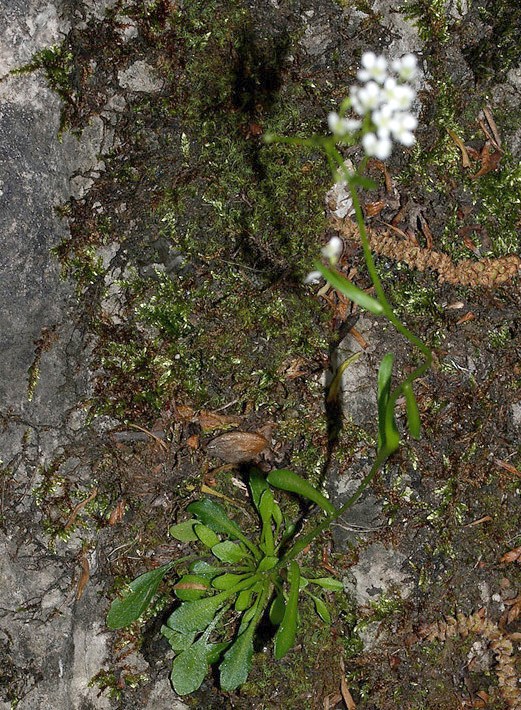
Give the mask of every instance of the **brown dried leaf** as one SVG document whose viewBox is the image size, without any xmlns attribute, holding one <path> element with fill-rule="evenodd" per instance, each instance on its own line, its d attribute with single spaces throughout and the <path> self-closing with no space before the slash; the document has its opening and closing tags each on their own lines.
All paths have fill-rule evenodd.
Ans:
<svg viewBox="0 0 521 710">
<path fill-rule="evenodd" d="M 471 176 L 473 180 L 497 169 L 499 165 L 502 155 L 500 151 L 495 148 L 491 142 L 487 140 L 480 154 L 481 167 L 477 173 Z"/>
<path fill-rule="evenodd" d="M 206 591 L 208 588 L 208 586 L 200 583 L 192 582 L 180 582 L 175 584 L 173 588 L 177 590 L 197 590 Z"/>
<path fill-rule="evenodd" d="M 427 222 L 421 213 L 419 212 L 418 217 L 423 235 L 425 236 L 427 249 L 432 250 L 434 243 L 432 232 Z"/>
<path fill-rule="evenodd" d="M 188 447 L 195 450 L 199 448 L 199 436 L 197 435 L 192 435 L 187 439 L 187 443 Z"/>
<path fill-rule="evenodd" d="M 456 133 L 448 128 L 446 129 L 450 136 L 461 152 L 462 156 L 462 165 L 464 168 L 468 168 L 471 166 L 468 153 L 466 148 L 462 140 L 458 137 Z"/>
<path fill-rule="evenodd" d="M 78 602 L 80 600 L 83 594 L 90 577 L 90 566 L 87 558 L 85 553 L 83 553 L 80 560 L 82 568 L 82 572 L 78 582 L 75 598 Z"/>
<path fill-rule="evenodd" d="M 268 445 L 267 439 L 263 436 L 257 433 L 243 432 L 230 432 L 221 435 L 211 441 L 208 445 L 207 450 L 209 455 L 219 458 L 229 463 L 241 463 L 254 460 Z"/>
<path fill-rule="evenodd" d="M 364 210 L 366 217 L 372 217 L 377 215 L 383 210 L 385 206 L 385 202 L 383 200 L 379 200 L 374 202 L 366 203 Z"/>
<path fill-rule="evenodd" d="M 497 459 L 495 459 L 494 462 L 496 465 L 512 474 L 517 476 L 521 478 L 521 473 L 519 470 L 509 463 L 505 461 Z"/>
<path fill-rule="evenodd" d="M 509 563 L 516 562 L 521 563 L 521 547 L 517 547 L 504 554 L 500 559 L 500 563 Z"/>
<path fill-rule="evenodd" d="M 109 525 L 113 526 L 114 525 L 121 521 L 124 515 L 125 509 L 126 504 L 124 498 L 117 503 L 115 507 L 111 512 L 109 518 Z"/>
<path fill-rule="evenodd" d="M 91 501 L 96 497 L 98 492 L 97 488 L 94 488 L 89 496 L 84 500 L 77 504 L 71 513 L 64 527 L 64 530 L 68 530 L 72 525 L 76 519 L 79 512 Z"/>
<path fill-rule="evenodd" d="M 199 414 L 199 423 L 203 431 L 206 432 L 218 429 L 224 429 L 234 427 L 240 425 L 241 421 L 241 417 L 230 415 L 222 415 L 214 412 L 202 410 Z"/>
<path fill-rule="evenodd" d="M 475 319 L 475 314 L 470 311 L 461 317 L 456 321 L 456 325 L 464 324 L 465 323 L 471 321 Z"/>
</svg>

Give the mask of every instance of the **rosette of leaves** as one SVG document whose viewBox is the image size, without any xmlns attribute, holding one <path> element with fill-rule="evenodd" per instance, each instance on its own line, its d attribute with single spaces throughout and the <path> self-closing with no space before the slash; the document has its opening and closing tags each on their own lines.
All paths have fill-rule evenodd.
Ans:
<svg viewBox="0 0 521 710">
<path fill-rule="evenodd" d="M 175 691 L 180 695 L 192 693 L 200 687 L 212 664 L 219 664 L 220 685 L 223 690 L 231 692 L 246 681 L 252 665 L 255 632 L 265 614 L 277 629 L 274 636 L 274 656 L 280 660 L 294 645 L 298 627 L 298 603 L 301 592 L 309 596 L 319 617 L 326 623 L 331 623 L 330 613 L 322 595 L 325 590 L 340 591 L 344 587 L 340 581 L 331 577 L 306 578 L 294 558 L 302 546 L 292 546 L 297 524 L 286 519 L 274 497 L 272 488 L 278 488 L 304 496 L 320 507 L 331 521 L 339 513 L 326 498 L 306 481 L 288 470 L 273 471 L 266 479 L 255 470 L 248 479 L 252 502 L 258 514 L 259 530 L 254 543 L 221 506 L 208 498 L 190 504 L 187 509 L 193 517 L 169 528 L 174 539 L 203 546 L 204 552 L 193 561 L 173 587 L 180 602 L 161 629 L 175 653 L 170 678 Z M 106 624 L 113 629 L 125 627 L 140 617 L 153 599 L 163 578 L 172 570 L 176 563 L 172 562 L 140 576 L 130 584 L 126 594 L 112 603 Z M 236 617 L 235 634 L 230 637 L 230 619 Z"/>
</svg>

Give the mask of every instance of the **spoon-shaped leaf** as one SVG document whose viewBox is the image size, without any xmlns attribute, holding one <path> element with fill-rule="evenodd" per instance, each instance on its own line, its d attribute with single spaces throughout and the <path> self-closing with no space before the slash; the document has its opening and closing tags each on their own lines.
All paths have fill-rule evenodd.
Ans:
<svg viewBox="0 0 521 710">
<path fill-rule="evenodd" d="M 175 690 L 180 695 L 186 695 L 191 693 L 198 689 L 202 683 L 208 671 L 208 646 L 206 642 L 206 638 L 202 637 L 201 639 L 182 652 L 174 659 L 170 677 Z"/>
<path fill-rule="evenodd" d="M 296 638 L 298 615 L 298 604 L 300 573 L 300 568 L 296 562 L 293 560 L 289 563 L 288 574 L 289 592 L 283 619 L 275 636 L 275 642 L 274 646 L 275 656 L 277 660 L 281 659 L 293 646 Z"/>
<path fill-rule="evenodd" d="M 224 509 L 220 505 L 209 499 L 205 499 L 191 503 L 186 509 L 195 515 L 204 524 L 216 532 L 223 533 L 234 539 L 242 541 L 253 553 L 258 560 L 261 556 L 260 552 L 242 532 L 238 526 L 228 515 Z"/>
<path fill-rule="evenodd" d="M 122 598 L 118 598 L 113 601 L 107 616 L 107 626 L 112 629 L 118 629 L 128 625 L 140 617 L 149 605 L 156 593 L 160 583 L 167 572 L 173 567 L 173 563 L 169 563 L 138 577 L 129 584 L 129 590 Z"/>
<path fill-rule="evenodd" d="M 253 637 L 256 626 L 252 621 L 244 631 L 240 634 L 232 645 L 224 655 L 223 661 L 220 665 L 220 684 L 223 691 L 231 691 L 235 689 L 246 682 L 248 675 L 250 671 L 253 654 Z"/>
</svg>

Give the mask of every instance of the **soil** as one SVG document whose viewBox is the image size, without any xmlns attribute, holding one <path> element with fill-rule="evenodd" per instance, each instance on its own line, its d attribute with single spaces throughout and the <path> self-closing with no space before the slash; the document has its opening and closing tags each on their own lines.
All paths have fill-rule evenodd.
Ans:
<svg viewBox="0 0 521 710">
<path fill-rule="evenodd" d="M 518 9 L 513 2 L 380 2 L 350 1 L 97 0 L 48 4 L 8 1 L 2 28 L 6 72 L 0 84 L 5 104 L 0 131 L 8 155 L 0 187 L 10 200 L 5 214 L 0 315 L 1 399 L 0 526 L 3 546 L 0 642 L 0 700 L 4 708 L 323 708 L 406 709 L 520 708 L 519 678 L 521 352 L 519 276 L 472 280 L 472 274 L 504 257 L 518 265 L 521 193 L 519 101 L 520 79 Z M 339 504 L 352 494 L 373 460 L 376 442 L 376 384 L 379 361 L 393 351 L 397 379 L 411 371 L 419 356 L 388 324 L 318 286 L 302 284 L 319 249 L 335 231 L 324 202 L 332 181 L 326 162 L 314 148 L 264 142 L 266 133 L 304 136 L 325 130 L 327 113 L 338 105 L 355 79 L 361 53 L 369 49 L 395 57 L 412 50 L 420 57 L 418 144 L 368 168 L 378 188 L 360 193 L 373 242 L 383 239 L 375 260 L 386 291 L 406 325 L 434 350 L 434 366 L 415 387 L 423 429 L 418 442 L 406 436 L 405 403 L 399 403 L 398 422 L 404 441 L 363 496 L 306 554 L 305 565 L 343 580 L 345 592 L 327 597 L 334 621 L 328 627 L 304 603 L 296 648 L 281 661 L 273 660 L 270 630 L 262 630 L 249 681 L 235 693 L 222 693 L 215 673 L 193 695 L 178 699 L 168 681 L 172 655 L 159 627 L 174 606 L 173 580 L 166 580 L 151 610 L 128 630 L 109 632 L 105 615 L 118 590 L 138 575 L 185 553 L 167 533 L 190 502 L 201 497 L 201 486 L 249 507 L 243 484 L 253 463 L 264 471 L 289 467 L 326 491 Z M 371 286 L 359 241 L 345 232 L 339 268 L 362 288 Z M 452 270 L 449 282 L 401 252 L 404 238 L 417 252 L 446 255 Z M 361 353 L 343 372 L 337 407 L 327 401 L 327 388 L 345 359 Z M 362 157 L 356 147 L 345 152 L 354 163 Z"/>
</svg>

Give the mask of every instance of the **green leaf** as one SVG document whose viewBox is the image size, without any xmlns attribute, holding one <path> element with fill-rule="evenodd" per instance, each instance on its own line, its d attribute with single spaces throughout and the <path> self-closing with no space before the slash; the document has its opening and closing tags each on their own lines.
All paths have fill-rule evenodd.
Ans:
<svg viewBox="0 0 521 710">
<path fill-rule="evenodd" d="M 218 662 L 222 654 L 222 652 L 230 646 L 230 641 L 225 642 L 210 644 L 207 645 L 207 664 L 211 665 Z"/>
<path fill-rule="evenodd" d="M 212 580 L 212 586 L 217 589 L 221 590 L 225 590 L 229 589 L 234 586 L 240 581 L 248 575 L 246 574 L 240 574 L 226 573 L 217 577 Z"/>
<path fill-rule="evenodd" d="M 220 539 L 215 532 L 205 525 L 200 523 L 194 526 L 194 531 L 197 538 L 206 546 L 210 548 L 219 543 Z"/>
<path fill-rule="evenodd" d="M 173 661 L 170 677 L 173 687 L 178 695 L 186 695 L 192 693 L 200 687 L 208 671 L 208 646 L 206 642 L 206 638 L 203 637 L 187 649 L 179 654 Z"/>
<path fill-rule="evenodd" d="M 253 502 L 256 508 L 260 514 L 259 506 L 261 497 L 264 491 L 268 490 L 268 485 L 264 476 L 255 468 L 250 475 L 249 481 L 249 485 Z"/>
<path fill-rule="evenodd" d="M 198 540 L 196 533 L 195 535 L 194 526 L 197 521 L 194 519 L 190 519 L 175 525 L 171 526 L 169 529 L 169 534 L 174 538 L 182 542 L 190 542 Z"/>
<path fill-rule="evenodd" d="M 288 574 L 289 592 L 283 619 L 275 636 L 275 645 L 274 643 L 275 658 L 279 660 L 293 647 L 296 637 L 298 617 L 298 604 L 300 573 L 300 568 L 296 562 L 293 560 L 289 563 Z"/>
<path fill-rule="evenodd" d="M 229 596 L 228 592 L 222 592 L 217 595 L 190 602 L 185 602 L 172 613 L 167 621 L 167 627 L 186 634 L 191 632 L 202 631 L 208 627 L 218 610 L 224 603 Z"/>
<path fill-rule="evenodd" d="M 278 557 L 272 556 L 267 556 L 262 559 L 257 568 L 257 572 L 263 572 L 273 568 L 279 561 Z"/>
<path fill-rule="evenodd" d="M 283 520 L 283 516 L 280 508 L 279 505 L 275 502 L 273 506 L 273 510 L 272 513 L 273 519 L 278 529 L 282 523 Z"/>
<path fill-rule="evenodd" d="M 211 549 L 212 553 L 219 559 L 224 562 L 231 563 L 236 563 L 243 559 L 247 553 L 239 545 L 228 540 L 215 544 Z"/>
<path fill-rule="evenodd" d="M 238 526 L 228 515 L 222 506 L 209 499 L 192 502 L 186 509 L 192 513 L 204 524 L 216 532 L 225 534 L 239 540 L 242 533 Z"/>
<path fill-rule="evenodd" d="M 297 494 L 312 501 L 320 507 L 330 515 L 334 515 L 337 513 L 336 509 L 329 500 L 316 489 L 307 481 L 293 472 L 286 469 L 281 469 L 270 472 L 267 478 L 268 483 L 273 487 Z"/>
<path fill-rule="evenodd" d="M 117 629 L 125 627 L 140 617 L 150 604 L 165 574 L 173 567 L 173 563 L 169 563 L 140 576 L 130 583 L 129 589 L 122 598 L 118 598 L 113 601 L 107 616 L 106 622 L 108 627 L 112 629 Z"/>
<path fill-rule="evenodd" d="M 248 589 L 240 592 L 236 599 L 235 606 L 235 611 L 243 612 L 250 608 L 252 603 L 253 593 L 253 589 Z"/>
<path fill-rule="evenodd" d="M 161 628 L 162 635 L 166 637 L 170 645 L 174 651 L 180 651 L 185 649 L 193 643 L 196 635 L 195 633 L 185 634 L 175 631 L 167 626 L 163 625 Z"/>
<path fill-rule="evenodd" d="M 391 382 L 394 357 L 393 353 L 388 353 L 383 358 L 380 365 L 378 373 L 378 449 L 381 450 L 385 445 L 390 451 L 394 451 L 399 445 L 399 436 L 394 417 L 394 412 L 389 411 L 389 401 L 391 390 Z"/>
<path fill-rule="evenodd" d="M 194 573 L 202 576 L 208 579 L 212 579 L 222 573 L 223 568 L 217 567 L 209 564 L 205 561 L 201 560 L 196 560 L 190 567 L 190 571 Z"/>
<path fill-rule="evenodd" d="M 331 577 L 322 577 L 322 578 L 309 579 L 309 583 L 315 584 L 325 589 L 335 591 L 343 591 L 344 587 L 343 583 L 341 581 Z"/>
<path fill-rule="evenodd" d="M 272 526 L 272 519 L 275 503 L 272 491 L 268 489 L 262 494 L 259 506 L 259 511 L 262 522 L 262 533 L 261 537 L 265 547 L 265 551 L 267 555 L 272 555 L 274 551 L 274 542 Z"/>
<path fill-rule="evenodd" d="M 276 626 L 280 625 L 284 617 L 286 605 L 282 594 L 278 594 L 273 600 L 269 612 L 269 617 L 272 624 Z"/>
<path fill-rule="evenodd" d="M 331 617 L 329 611 L 324 602 L 320 598 L 313 595 L 308 592 L 309 596 L 313 599 L 315 606 L 315 610 L 322 620 L 328 624 L 331 624 Z"/>
<path fill-rule="evenodd" d="M 314 266 L 334 288 L 364 309 L 376 315 L 380 315 L 385 312 L 380 302 L 353 284 L 341 274 L 338 271 L 330 269 L 317 261 Z"/>
<path fill-rule="evenodd" d="M 351 186 L 361 188 L 367 190 L 374 190 L 378 187 L 376 183 L 370 178 L 361 175 L 356 172 L 348 178 Z"/>
<path fill-rule="evenodd" d="M 253 655 L 253 637 L 255 629 L 255 624 L 251 623 L 238 637 L 225 654 L 222 662 L 219 667 L 220 671 L 220 684 L 222 689 L 226 692 L 234 690 L 245 683 L 251 668 L 251 664 Z"/>
<path fill-rule="evenodd" d="M 188 574 L 181 577 L 178 582 L 174 586 L 174 592 L 179 599 L 183 601 L 191 601 L 202 598 L 208 592 L 209 582 L 207 578 L 197 575 Z"/>
<path fill-rule="evenodd" d="M 186 509 L 195 515 L 203 523 L 216 532 L 225 534 L 234 539 L 242 541 L 253 553 L 258 558 L 260 558 L 260 552 L 246 537 L 235 522 L 231 520 L 224 509 L 218 504 L 208 499 L 204 499 L 190 504 Z"/>
<path fill-rule="evenodd" d="M 421 425 L 418 407 L 412 387 L 410 383 L 404 381 L 403 389 L 406 400 L 406 408 L 409 432 L 414 439 L 419 439 L 421 429 Z"/>
</svg>

